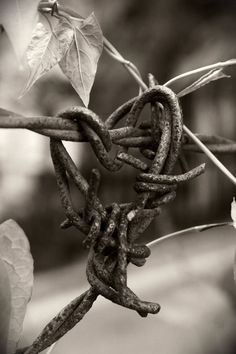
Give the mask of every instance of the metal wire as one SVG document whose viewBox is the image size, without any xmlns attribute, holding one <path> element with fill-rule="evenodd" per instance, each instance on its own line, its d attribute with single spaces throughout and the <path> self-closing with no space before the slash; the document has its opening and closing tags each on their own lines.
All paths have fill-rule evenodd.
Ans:
<svg viewBox="0 0 236 354">
<path fill-rule="evenodd" d="M 36 354 L 50 346 L 78 323 L 90 309 L 96 298 L 100 295 L 121 306 L 134 310 L 142 317 L 160 312 L 160 304 L 140 300 L 127 285 L 127 267 L 130 262 L 138 267 L 145 264 L 146 258 L 150 255 L 150 251 L 146 245 L 139 245 L 136 241 L 139 237 L 148 227 L 155 217 L 161 213 L 161 206 L 172 201 L 175 197 L 178 184 L 194 178 L 204 172 L 205 165 L 201 165 L 189 171 L 178 175 L 174 172 L 175 166 L 179 162 L 183 143 L 188 144 L 187 138 L 183 135 L 183 123 L 181 110 L 177 97 L 172 90 L 164 86 L 155 85 L 121 106 L 104 122 L 93 112 L 86 108 L 77 107 L 67 110 L 55 117 L 26 118 L 19 116 L 14 116 L 12 112 L 4 111 L 9 121 L 7 126 L 5 118 L 0 118 L 0 126 L 14 127 L 23 127 L 44 135 L 50 136 L 50 149 L 60 196 L 66 219 L 61 225 L 64 229 L 74 225 L 84 236 L 84 246 L 90 249 L 87 266 L 87 277 L 91 288 L 67 305 L 44 329 L 32 345 L 20 352 L 27 354 Z M 103 205 L 99 197 L 100 174 L 98 169 L 92 169 L 88 182 L 81 174 L 63 144 L 61 139 L 70 137 L 74 141 L 75 134 L 78 141 L 88 141 L 102 166 L 112 172 L 119 170 L 124 164 L 128 164 L 137 170 L 137 177 L 133 187 L 138 194 L 133 202 L 119 204 L 115 202 L 110 205 Z M 85 199 L 85 207 L 77 211 L 72 203 L 69 186 L 70 180 L 74 183 Z M 135 156 L 129 152 L 129 148 L 133 147 L 132 139 L 138 139 L 142 142 L 148 139 L 148 149 L 143 150 L 143 145 L 137 144 L 136 149 L 140 156 Z M 141 112 L 147 104 L 151 104 L 150 119 L 143 122 L 139 122 Z M 109 153 L 113 144 L 117 145 L 117 151 L 114 158 Z M 123 128 L 115 129 L 116 125 L 122 118 L 125 122 Z M 140 160 L 142 154 L 149 158 L 148 162 Z M 157 104 L 162 106 L 161 110 L 157 109 Z M 121 144 L 126 138 L 126 144 Z"/>
<path fill-rule="evenodd" d="M 46 136 L 50 137 L 50 149 L 62 205 L 67 219 L 61 224 L 61 228 L 76 227 L 84 236 L 84 246 L 90 249 L 87 266 L 87 278 L 91 287 L 65 307 L 44 329 L 32 345 L 17 352 L 27 354 L 36 354 L 49 347 L 78 323 L 90 309 L 96 299 L 100 295 L 121 306 L 134 310 L 142 317 L 159 312 L 161 305 L 140 300 L 127 285 L 127 267 L 129 263 L 142 267 L 151 252 L 146 245 L 139 245 L 136 241 L 160 212 L 162 206 L 174 200 L 178 185 L 200 175 L 206 169 L 204 164 L 189 170 L 183 150 L 194 152 L 202 152 L 199 148 L 192 144 L 182 120 L 182 115 L 177 96 L 167 85 L 160 86 L 152 75 L 149 75 L 149 89 L 143 81 L 140 73 L 136 66 L 125 59 L 107 39 L 103 38 L 105 49 L 109 55 L 124 66 L 139 85 L 140 94 L 126 102 L 111 114 L 104 123 L 93 111 L 82 107 L 76 107 L 68 110 L 55 117 L 33 117 L 27 118 L 5 110 L 1 110 L 0 127 L 9 128 L 25 128 Z M 100 164 L 111 172 L 116 172 L 126 163 L 137 170 L 137 176 L 133 187 L 138 194 L 133 202 L 119 204 L 114 202 L 110 205 L 103 205 L 99 198 L 100 172 L 93 168 L 88 182 L 81 174 L 61 141 L 89 142 Z M 197 135 L 198 141 L 206 143 L 210 150 L 220 153 L 231 153 L 236 151 L 236 143 L 217 136 Z M 54 2 L 40 2 L 39 11 L 55 14 L 61 13 L 65 16 L 82 18 L 77 13 Z M 77 211 L 73 206 L 69 186 L 70 179 L 85 198 L 85 207 Z M 141 112 L 147 104 L 150 105 L 150 120 L 139 122 Z M 118 147 L 114 158 L 109 153 L 113 144 Z M 131 147 L 137 150 L 140 155 L 134 156 L 128 151 Z M 176 175 L 175 168 L 178 162 L 183 173 Z M 126 120 L 123 128 L 116 128 L 116 124 L 122 120 Z M 144 156 L 149 162 L 142 161 L 140 156 Z"/>
</svg>

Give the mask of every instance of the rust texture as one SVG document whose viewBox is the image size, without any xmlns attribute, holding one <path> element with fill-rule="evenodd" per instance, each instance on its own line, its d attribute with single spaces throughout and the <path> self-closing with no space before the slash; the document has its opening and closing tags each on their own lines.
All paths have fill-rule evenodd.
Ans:
<svg viewBox="0 0 236 354">
<path fill-rule="evenodd" d="M 182 150 L 183 146 L 191 146 L 183 132 L 183 122 L 181 109 L 177 97 L 171 89 L 151 82 L 151 87 L 121 106 L 104 122 L 93 112 L 83 107 L 75 107 L 60 114 L 56 118 L 50 117 L 29 119 L 27 128 L 50 137 L 50 149 L 62 206 L 67 219 L 61 224 L 62 228 L 76 227 L 84 236 L 83 245 L 89 249 L 89 253 L 86 273 L 90 288 L 84 293 L 70 303 L 47 325 L 30 347 L 24 349 L 24 354 L 35 354 L 40 352 L 51 345 L 77 324 L 91 308 L 96 298 L 100 295 L 119 305 L 135 311 L 144 318 L 149 314 L 157 314 L 161 308 L 159 304 L 144 301 L 138 298 L 127 285 L 127 267 L 130 262 L 139 267 L 144 265 L 150 253 L 148 246 L 138 244 L 136 240 L 148 227 L 155 217 L 160 214 L 162 206 L 172 201 L 175 197 L 178 184 L 196 177 L 204 172 L 205 165 L 201 165 L 187 171 L 187 163 Z M 93 169 L 88 180 L 82 175 L 63 145 L 62 140 L 83 141 L 88 141 L 101 165 L 111 172 L 116 172 L 126 163 L 137 170 L 137 175 L 133 187 L 138 196 L 132 202 L 120 204 L 103 205 L 99 197 L 99 188 L 101 181 L 99 170 Z M 85 199 L 85 207 L 77 211 L 73 205 L 69 187 L 69 182 L 73 182 Z M 139 122 L 141 112 L 147 104 L 150 105 L 150 119 L 143 122 Z M 202 136 L 207 143 L 229 143 L 219 139 L 215 140 Z M 10 119 L 22 122 L 19 127 L 24 127 L 24 118 L 18 116 Z M 110 151 L 114 143 L 117 147 L 116 155 L 110 156 Z M 134 156 L 129 150 L 132 146 L 137 150 L 139 156 Z M 116 124 L 123 119 L 124 127 L 116 129 Z M 183 171 L 176 175 L 176 165 Z M 146 161 L 141 161 L 143 155 Z"/>
</svg>

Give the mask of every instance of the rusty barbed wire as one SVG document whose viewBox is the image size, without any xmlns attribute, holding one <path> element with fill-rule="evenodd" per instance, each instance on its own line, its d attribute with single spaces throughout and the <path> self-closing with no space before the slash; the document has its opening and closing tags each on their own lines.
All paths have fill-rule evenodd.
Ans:
<svg viewBox="0 0 236 354">
<path fill-rule="evenodd" d="M 186 172 L 186 166 L 183 162 L 183 147 L 188 145 L 188 139 L 183 133 L 183 122 L 181 109 L 176 94 L 170 89 L 164 86 L 156 85 L 144 91 L 138 96 L 124 103 L 103 122 L 95 113 L 85 107 L 75 107 L 63 112 L 56 117 L 36 117 L 26 118 L 7 111 L 2 111 L 6 118 L 0 116 L 0 126 L 25 128 L 50 137 L 50 149 L 62 206 L 67 219 L 61 224 L 61 228 L 76 227 L 84 236 L 83 244 L 89 249 L 87 268 L 87 278 L 91 288 L 67 305 L 44 329 L 32 345 L 20 352 L 27 354 L 36 354 L 50 346 L 78 323 L 91 308 L 96 298 L 100 295 L 121 306 L 134 310 L 142 317 L 160 312 L 160 304 L 140 300 L 127 285 L 127 267 L 130 262 L 139 267 L 144 265 L 150 253 L 148 246 L 138 244 L 137 240 L 161 211 L 161 207 L 175 198 L 178 184 L 196 177 L 204 172 L 205 164 L 200 165 Z M 133 186 L 138 198 L 131 202 L 119 204 L 115 202 L 110 205 L 103 205 L 99 197 L 99 188 L 101 181 L 99 169 L 92 169 L 89 181 L 82 175 L 67 151 L 62 141 L 64 137 L 75 137 L 75 133 L 79 141 L 88 141 L 101 165 L 111 172 L 118 171 L 124 164 L 128 164 L 137 170 L 137 176 Z M 85 199 L 84 207 L 77 211 L 73 205 L 69 187 L 70 182 L 74 183 Z M 139 122 L 141 112 L 147 104 L 151 106 L 149 119 Z M 129 148 L 134 146 L 132 139 L 139 139 L 139 142 L 145 142 L 148 138 L 148 144 L 141 143 L 134 145 L 139 156 L 135 156 L 129 152 Z M 222 143 L 231 143 L 216 137 L 208 137 L 204 136 L 199 137 L 207 142 L 218 141 Z M 185 165 L 181 174 L 176 174 L 175 169 L 177 162 L 181 166 Z M 113 158 L 109 153 L 113 145 L 117 145 L 117 150 Z M 116 129 L 116 123 L 124 120 L 124 127 Z M 142 161 L 140 156 L 145 156 L 148 161 Z"/>
<path fill-rule="evenodd" d="M 50 346 L 78 323 L 84 316 L 99 295 L 103 296 L 119 305 L 135 310 L 143 317 L 157 313 L 161 307 L 157 304 L 141 301 L 127 286 L 127 267 L 130 262 L 139 267 L 143 265 L 151 252 L 146 245 L 137 245 L 136 240 L 147 228 L 152 221 L 161 211 L 160 207 L 174 199 L 178 184 L 196 177 L 204 172 L 205 164 L 200 165 L 189 171 L 182 151 L 202 152 L 198 147 L 192 144 L 188 136 L 183 133 L 182 115 L 177 96 L 168 87 L 157 85 L 144 91 L 138 96 L 126 102 L 111 114 L 104 123 L 93 111 L 83 107 L 75 107 L 64 112 L 55 117 L 24 117 L 1 108 L 0 124 L 1 128 L 25 128 L 46 136 L 50 137 L 51 155 L 54 167 L 61 200 L 67 219 L 61 224 L 61 228 L 75 227 L 86 236 L 83 242 L 86 248 L 90 248 L 87 269 L 87 276 L 91 288 L 68 305 L 49 323 L 32 345 L 20 353 L 33 354 L 38 353 Z M 100 172 L 96 169 L 92 169 L 89 181 L 84 178 L 71 158 L 64 146 L 62 140 L 89 142 L 100 163 L 107 169 L 112 172 L 118 171 L 125 163 L 138 170 L 136 181 L 133 186 L 138 195 L 136 201 L 120 204 L 114 203 L 105 207 L 101 202 L 98 195 L 100 182 Z M 197 134 L 198 139 L 219 153 L 235 152 L 236 143 L 223 137 Z M 74 183 L 85 199 L 85 207 L 80 210 L 75 210 L 72 203 L 69 187 L 69 178 Z M 140 114 L 147 103 L 151 105 L 150 119 L 138 123 Z M 137 149 L 150 163 L 144 161 L 128 152 L 131 147 Z M 178 161 L 184 173 L 177 175 L 172 173 Z M 109 152 L 113 144 L 118 147 L 115 157 L 110 157 Z M 125 119 L 125 126 L 121 128 L 115 128 L 117 123 Z M 161 104 L 162 110 L 156 105 Z"/>
<path fill-rule="evenodd" d="M 205 163 L 189 170 L 184 151 L 203 152 L 200 147 L 192 143 L 190 131 L 183 125 L 182 115 L 177 96 L 168 86 L 174 79 L 160 87 L 153 76 L 149 74 L 149 88 L 145 84 L 137 67 L 123 57 L 107 39 L 103 38 L 105 49 L 110 56 L 125 67 L 139 86 L 139 95 L 126 102 L 116 110 L 104 121 L 92 111 L 83 107 L 77 107 L 67 110 L 55 117 L 25 117 L 6 110 L 0 109 L 0 128 L 25 128 L 50 138 L 50 149 L 61 201 L 66 217 L 60 226 L 63 228 L 76 227 L 84 236 L 83 244 L 89 249 L 87 268 L 87 277 L 90 288 L 70 303 L 46 326 L 30 347 L 17 350 L 18 354 L 37 354 L 53 344 L 77 324 L 90 309 L 96 299 L 100 295 L 121 306 L 134 310 L 142 317 L 160 312 L 160 304 L 140 300 L 127 285 L 127 267 L 129 263 L 142 267 L 151 253 L 148 247 L 137 243 L 137 239 L 148 227 L 155 217 L 160 214 L 162 206 L 174 200 L 178 185 L 204 173 Z M 103 205 L 99 197 L 99 189 L 101 177 L 98 169 L 92 169 L 89 181 L 82 175 L 61 141 L 89 142 L 100 164 L 111 172 L 116 172 L 126 163 L 138 171 L 133 187 L 137 194 L 137 198 L 131 202 L 119 204 L 115 202 L 110 205 Z M 219 153 L 231 153 L 236 151 L 236 142 L 221 137 L 195 134 L 196 138 L 212 151 Z M 38 10 L 58 15 L 61 11 L 64 15 L 82 18 L 79 14 L 54 2 L 40 2 Z M 73 207 L 69 186 L 71 180 L 86 200 L 83 208 L 77 210 Z M 150 118 L 139 123 L 140 114 L 146 104 L 150 104 Z M 109 153 L 113 145 L 117 146 L 116 154 L 112 157 Z M 135 156 L 129 152 L 130 147 L 136 149 L 140 156 Z M 116 128 L 116 124 L 123 120 L 125 121 L 123 128 Z M 183 173 L 177 174 L 175 168 L 178 163 Z M 144 157 L 147 161 L 142 161 L 140 155 Z"/>
<path fill-rule="evenodd" d="M 76 121 L 58 117 L 41 116 L 25 117 L 14 112 L 0 108 L 0 128 L 13 129 L 26 129 L 47 137 L 53 138 L 65 141 L 76 142 L 88 142 L 88 140 L 79 129 Z M 153 144 L 153 139 L 150 135 L 151 127 L 151 121 L 146 121 L 142 122 L 136 127 L 130 127 L 114 128 L 117 122 L 121 120 L 128 111 L 138 96 L 124 104 L 111 114 L 106 121 L 106 126 L 108 129 L 111 141 L 114 145 L 134 147 L 140 148 L 141 153 L 146 157 L 152 159 L 156 152 L 152 150 Z M 236 142 L 232 140 L 216 135 L 197 134 L 196 132 L 195 136 L 208 147 L 210 151 L 222 154 L 232 153 L 236 152 Z M 182 149 L 188 151 L 201 153 L 205 153 L 195 144 L 193 144 L 187 135 L 183 133 L 183 140 Z M 79 107 L 82 109 L 90 111 L 83 107 Z"/>
<path fill-rule="evenodd" d="M 134 310 L 142 317 L 159 312 L 161 305 L 140 300 L 127 285 L 127 267 L 130 262 L 138 267 L 144 265 L 150 251 L 146 245 L 139 245 L 136 241 L 160 212 L 162 206 L 170 202 L 175 198 L 178 185 L 204 173 L 205 163 L 189 170 L 183 151 L 202 152 L 183 131 L 182 113 L 177 96 L 171 89 L 157 84 L 151 76 L 149 89 L 144 90 L 137 96 L 129 100 L 119 107 L 104 121 L 92 111 L 84 107 L 75 107 L 65 111 L 56 117 L 24 117 L 13 112 L 0 109 L 0 128 L 25 128 L 50 138 L 50 149 L 62 205 L 67 219 L 61 224 L 61 228 L 75 227 L 85 235 L 83 243 L 89 250 L 87 269 L 87 279 L 92 287 L 65 307 L 44 329 L 31 346 L 16 353 L 37 354 L 50 346 L 76 325 L 90 309 L 96 299 L 100 295 L 121 306 Z M 101 178 L 98 169 L 92 169 L 89 181 L 82 175 L 61 141 L 89 142 L 100 164 L 111 172 L 116 172 L 126 163 L 137 170 L 137 176 L 133 187 L 138 197 L 132 202 L 119 204 L 103 205 L 99 198 L 99 187 Z M 236 143 L 228 139 L 219 136 L 196 134 L 197 138 L 212 150 L 218 153 L 231 153 L 236 151 Z M 71 180 L 86 200 L 84 208 L 77 210 L 73 207 L 69 186 Z M 147 104 L 150 104 L 150 118 L 139 122 L 141 112 Z M 173 170 L 178 162 L 183 173 L 177 175 Z M 116 154 L 112 158 L 110 151 L 113 145 L 117 146 Z M 139 156 L 135 156 L 129 152 L 130 148 L 137 149 Z M 124 121 L 124 127 L 116 128 L 117 123 Z M 145 157 L 148 161 L 141 160 L 140 155 Z"/>
</svg>

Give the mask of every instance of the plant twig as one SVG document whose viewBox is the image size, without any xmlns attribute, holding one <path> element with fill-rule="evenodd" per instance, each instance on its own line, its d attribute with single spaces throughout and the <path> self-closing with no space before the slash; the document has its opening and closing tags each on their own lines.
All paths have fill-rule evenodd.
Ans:
<svg viewBox="0 0 236 354">
<path fill-rule="evenodd" d="M 215 69 L 220 69 L 226 67 L 233 66 L 231 65 L 236 65 L 236 59 L 231 59 L 224 62 L 220 62 L 213 64 L 212 64 L 195 69 L 181 74 L 171 79 L 164 84 L 164 86 L 169 86 L 175 82 L 179 80 L 199 73 L 202 72 Z"/>
<path fill-rule="evenodd" d="M 184 132 L 191 138 L 194 142 L 207 156 L 218 168 L 232 183 L 236 185 L 236 178 L 217 158 L 191 131 L 186 125 L 183 125 Z M 214 64 L 203 67 L 181 74 L 165 83 L 164 86 L 168 86 L 174 82 L 182 78 L 198 73 L 209 70 L 223 68 L 221 67 L 226 67 L 232 65 L 236 65 L 236 59 L 232 59 L 227 61 Z M 141 77 L 137 75 L 132 67 L 127 66 L 125 59 L 121 62 L 121 58 L 123 58 L 117 50 L 113 53 L 112 57 L 123 64 L 125 68 L 130 72 L 142 89 L 146 90 L 148 87 L 144 82 Z M 109 55 L 111 53 L 108 51 Z"/>
<path fill-rule="evenodd" d="M 47 354 L 52 354 L 52 352 L 58 343 L 58 341 L 56 342 L 54 342 L 51 346 L 46 353 Z"/>
<path fill-rule="evenodd" d="M 200 140 L 185 126 L 184 125 L 184 130 L 188 135 L 199 147 L 205 154 L 218 168 L 235 186 L 236 184 L 236 179 L 234 175 L 219 161 L 216 157 Z"/>
</svg>

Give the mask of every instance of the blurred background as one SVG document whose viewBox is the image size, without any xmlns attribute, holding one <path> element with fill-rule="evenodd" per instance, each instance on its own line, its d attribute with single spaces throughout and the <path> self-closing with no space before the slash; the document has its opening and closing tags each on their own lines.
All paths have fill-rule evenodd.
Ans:
<svg viewBox="0 0 236 354">
<path fill-rule="evenodd" d="M 87 16 L 94 10 L 105 35 L 125 57 L 137 65 L 145 81 L 149 72 L 155 75 L 159 83 L 163 83 L 177 74 L 202 66 L 236 57 L 235 35 L 236 31 L 236 2 L 232 0 L 160 0 L 156 1 L 126 0 L 67 0 L 59 2 L 74 9 L 82 15 Z M 59 225 L 64 217 L 57 192 L 56 184 L 50 159 L 48 139 L 28 131 L 0 130 L 0 221 L 11 218 L 15 219 L 22 227 L 30 240 L 36 271 L 48 269 L 67 264 L 85 255 L 81 245 L 82 237 L 76 230 L 60 230 Z M 180 187 L 175 201 L 164 208 L 162 213 L 145 234 L 144 240 L 149 241 L 174 231 L 187 227 L 205 223 L 230 220 L 230 204 L 235 191 L 233 185 L 207 160 L 207 171 L 203 176 Z M 8 38 L 2 33 L 0 39 L 0 107 L 28 115 L 53 115 L 71 106 L 80 104 L 80 99 L 66 79 L 57 68 L 39 80 L 27 95 L 20 100 L 17 99 L 27 79 L 19 67 Z M 236 68 L 224 70 L 231 75 L 231 79 L 223 79 L 209 85 L 181 100 L 185 124 L 194 132 L 216 134 L 232 139 L 236 139 L 235 120 L 235 109 Z M 116 107 L 137 94 L 137 86 L 122 66 L 115 62 L 104 51 L 99 62 L 97 75 L 91 95 L 90 108 L 105 119 Z M 131 168 L 125 168 L 122 173 L 110 174 L 100 167 L 102 174 L 101 197 L 104 202 L 131 200 L 135 194 L 131 186 L 136 176 Z M 86 144 L 67 143 L 66 145 L 84 175 L 88 177 L 92 167 L 99 166 L 90 149 Z M 232 173 L 236 175 L 236 164 L 234 156 L 221 155 L 220 159 L 229 168 Z M 187 155 L 189 162 L 192 167 L 208 159 L 200 154 Z M 183 80 L 172 88 L 177 91 L 186 86 L 190 81 Z M 75 202 L 80 203 L 81 196 L 75 193 Z"/>
</svg>

